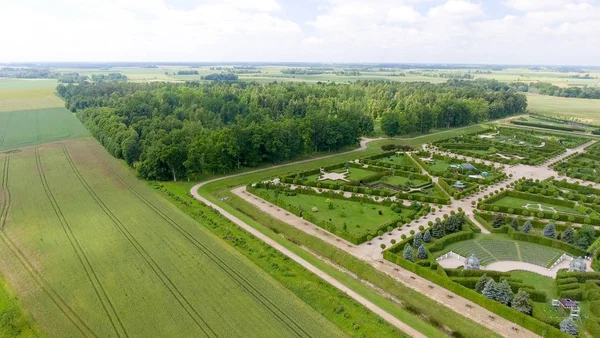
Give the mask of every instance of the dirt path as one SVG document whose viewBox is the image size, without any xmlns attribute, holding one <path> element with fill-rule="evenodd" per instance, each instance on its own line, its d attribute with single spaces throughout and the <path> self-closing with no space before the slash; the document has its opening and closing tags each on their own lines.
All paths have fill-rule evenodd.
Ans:
<svg viewBox="0 0 600 338">
<path fill-rule="evenodd" d="M 538 337 L 534 333 L 522 327 L 496 315 L 480 306 L 445 289 L 438 286 L 434 286 L 431 282 L 382 259 L 380 250 L 369 250 L 365 257 L 366 250 L 358 257 L 366 261 L 377 269 L 395 278 L 404 284 L 462 315 L 483 325 L 503 336 L 515 335 L 515 328 L 521 337 Z M 413 336 L 422 336 L 422 334 L 413 329 L 393 316 L 356 293 L 338 281 L 252 227 L 199 194 L 198 190 L 203 186 L 220 180 L 224 180 L 244 175 L 308 162 L 333 157 L 366 149 L 368 143 L 377 140 L 381 140 L 385 138 L 376 138 L 372 139 L 361 139 L 360 148 L 343 153 L 334 154 L 314 159 L 309 159 L 265 168 L 214 179 L 200 183 L 192 187 L 190 192 L 195 198 L 216 209 L 223 215 L 239 226 L 303 266 L 346 293 L 399 329 Z M 336 236 L 321 230 L 312 224 L 312 230 L 302 229 L 309 233 L 320 238 L 326 237 L 327 242 L 348 251 L 353 247 L 358 247 L 341 240 Z M 290 217 L 285 212 L 281 211 L 280 217 Z M 420 136 L 411 139 L 418 139 L 426 136 Z M 247 198 L 252 199 L 247 195 L 240 193 Z M 379 247 L 375 243 L 372 247 Z M 310 223 L 304 225 L 310 227 Z M 274 206 L 274 211 L 278 212 Z"/>
<path fill-rule="evenodd" d="M 537 335 L 503 318 L 496 315 L 490 311 L 431 282 L 390 262 L 383 260 L 378 241 L 374 240 L 372 246 L 365 243 L 357 246 L 349 243 L 309 222 L 253 195 L 246 192 L 245 186 L 232 190 L 236 195 L 273 217 L 299 229 L 351 254 L 406 285 L 412 289 L 427 296 L 435 301 L 472 320 L 479 323 L 503 336 L 510 336 L 515 334 L 513 327 L 519 328 L 519 337 L 536 337 Z M 403 232 L 407 234 L 411 227 L 405 227 L 393 231 L 393 236 L 399 238 Z"/>
<path fill-rule="evenodd" d="M 214 208 L 237 225 L 280 252 L 301 265 L 330 284 L 346 294 L 403 332 L 413 337 L 427 337 L 411 327 L 394 316 L 390 314 L 340 282 L 294 253 L 272 239 L 218 206 L 198 194 L 197 189 L 204 184 L 200 184 L 193 187 L 191 193 L 197 199 Z"/>
</svg>

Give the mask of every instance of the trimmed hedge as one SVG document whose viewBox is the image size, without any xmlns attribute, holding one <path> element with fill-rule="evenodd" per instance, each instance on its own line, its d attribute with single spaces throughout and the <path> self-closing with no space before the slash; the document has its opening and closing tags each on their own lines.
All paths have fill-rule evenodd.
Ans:
<svg viewBox="0 0 600 338">
<path fill-rule="evenodd" d="M 525 126 L 536 127 L 540 128 L 556 130 L 565 131 L 574 131 L 581 132 L 585 131 L 585 129 L 576 127 L 558 126 L 535 122 L 521 121 L 512 119 L 514 120 L 509 121 L 513 124 Z"/>
<path fill-rule="evenodd" d="M 544 337 L 550 338 L 559 337 L 571 337 L 556 328 L 548 324 L 488 298 L 447 278 L 428 268 L 417 265 L 388 250 L 384 251 L 384 259 L 394 263 L 427 279 L 457 294 L 470 300 L 494 313 L 522 326 L 535 333 Z"/>
<path fill-rule="evenodd" d="M 537 290 L 532 288 L 528 288 L 526 287 L 521 289 L 522 290 L 526 292 L 530 295 L 530 299 L 535 302 L 546 302 L 547 298 L 547 294 L 543 291 Z"/>
<path fill-rule="evenodd" d="M 560 297 L 563 298 L 568 298 L 574 300 L 579 301 L 583 300 L 584 296 L 584 293 L 582 289 L 578 288 L 579 289 L 567 290 L 559 292 Z"/>
</svg>

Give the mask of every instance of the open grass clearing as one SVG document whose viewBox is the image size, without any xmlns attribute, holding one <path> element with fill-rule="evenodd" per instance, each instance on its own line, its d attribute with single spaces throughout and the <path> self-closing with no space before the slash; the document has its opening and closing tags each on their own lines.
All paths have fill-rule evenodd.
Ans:
<svg viewBox="0 0 600 338">
<path fill-rule="evenodd" d="M 30 148 L 19 153 L 1 156 L 3 161 L 10 159 L 6 189 L 10 190 L 10 209 L 0 244 L 0 258 L 3 273 L 15 288 L 21 300 L 43 329 L 51 336 L 79 336 L 83 334 L 103 336 L 149 336 L 171 336 L 184 337 L 313 335 L 343 335 L 338 329 L 234 250 L 142 184 L 128 170 L 115 160 L 93 140 L 79 140 L 65 141 L 64 149 L 60 144 L 45 145 L 38 150 Z"/>
<path fill-rule="evenodd" d="M 41 144 L 61 140 L 89 136 L 88 132 L 71 112 L 64 108 L 51 108 L 53 109 L 30 110 L 9 112 L 0 114 L 0 151 Z"/>
</svg>

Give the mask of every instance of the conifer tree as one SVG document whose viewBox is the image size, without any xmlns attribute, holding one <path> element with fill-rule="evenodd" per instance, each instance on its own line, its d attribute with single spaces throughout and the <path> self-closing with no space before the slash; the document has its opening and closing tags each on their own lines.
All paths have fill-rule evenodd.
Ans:
<svg viewBox="0 0 600 338">
<path fill-rule="evenodd" d="M 410 244 L 406 244 L 403 254 L 404 259 L 405 259 L 411 262 L 414 262 L 414 255 L 413 250 Z"/>
</svg>

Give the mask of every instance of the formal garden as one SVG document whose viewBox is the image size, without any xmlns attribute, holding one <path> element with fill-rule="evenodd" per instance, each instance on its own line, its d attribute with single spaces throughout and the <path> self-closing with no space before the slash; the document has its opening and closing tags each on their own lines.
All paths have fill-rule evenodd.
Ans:
<svg viewBox="0 0 600 338">
<path fill-rule="evenodd" d="M 420 169 L 413 167 L 413 171 L 408 171 L 362 163 L 358 160 L 290 174 L 279 178 L 281 184 L 324 190 L 342 191 L 361 196 L 369 196 L 375 199 L 383 198 L 392 200 L 399 199 L 439 204 L 450 204 L 450 198 L 445 191 L 438 186 L 430 177 L 419 173 Z"/>
<path fill-rule="evenodd" d="M 460 159 L 460 157 L 454 157 L 435 154 L 425 151 L 418 151 L 411 154 L 412 159 L 428 172 L 431 176 L 437 176 L 439 185 L 450 195 L 457 199 L 461 199 L 478 191 L 483 187 L 500 182 L 506 179 L 507 175 L 499 168 L 487 165 L 480 161 L 474 162 L 473 163 Z"/>
<path fill-rule="evenodd" d="M 597 183 L 600 183 L 600 144 L 597 143 L 586 148 L 585 152 L 574 154 L 566 158 L 562 161 L 553 165 L 552 168 L 560 175 L 580 179 Z"/>
<path fill-rule="evenodd" d="M 378 202 L 369 197 L 354 195 L 345 197 L 343 193 L 306 187 L 279 185 L 267 183 L 255 183 L 247 186 L 247 190 L 253 194 L 283 209 L 288 212 L 300 217 L 354 244 L 359 244 L 369 240 L 376 236 L 380 236 L 385 232 L 389 232 L 427 214 L 430 209 L 429 205 L 414 200 L 409 205 L 404 205 L 401 200 L 397 203 L 390 200 L 381 198 Z"/>
<path fill-rule="evenodd" d="M 573 327 L 584 326 L 589 333 L 600 333 L 600 273 L 590 271 L 589 265 L 583 257 L 590 255 L 590 248 L 600 235 L 590 225 L 578 228 L 516 216 L 512 217 L 497 213 L 478 212 L 475 219 L 492 233 L 481 235 L 481 229 L 460 213 L 438 220 L 428 228 L 401 241 L 384 251 L 384 258 L 472 301 L 544 337 L 562 337 L 561 328 L 571 324 L 570 316 L 574 313 Z M 529 271 L 504 271 L 486 270 L 487 266 L 493 267 L 494 263 L 503 261 L 531 263 L 545 270 L 553 266 L 555 272 L 555 279 Z M 465 258 L 456 266 L 444 268 L 440 262 L 453 257 Z M 559 302 L 552 302 L 559 299 L 572 301 L 577 307 L 577 312 Z M 563 261 L 562 265 L 558 265 L 564 257 L 572 257 L 576 259 Z"/>
<path fill-rule="evenodd" d="M 585 224 L 600 225 L 600 207 L 596 202 L 600 201 L 589 196 L 582 196 L 572 192 L 555 190 L 551 193 L 549 189 L 544 189 L 527 186 L 528 182 L 533 182 L 522 178 L 513 183 L 515 190 L 504 190 L 494 193 L 479 200 L 477 206 L 480 210 L 505 213 L 516 215 L 566 222 Z M 577 195 L 581 199 L 575 199 Z"/>
<path fill-rule="evenodd" d="M 548 132 L 530 129 L 499 127 L 492 131 L 483 131 L 479 133 L 459 136 L 446 139 L 433 143 L 439 150 L 486 160 L 508 164 L 522 164 L 537 165 L 564 152 L 566 148 L 573 148 L 581 145 L 591 140 L 586 137 Z"/>
</svg>

